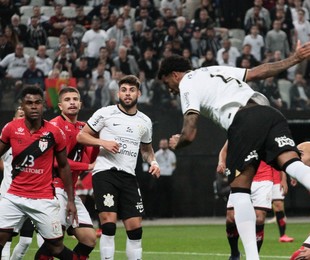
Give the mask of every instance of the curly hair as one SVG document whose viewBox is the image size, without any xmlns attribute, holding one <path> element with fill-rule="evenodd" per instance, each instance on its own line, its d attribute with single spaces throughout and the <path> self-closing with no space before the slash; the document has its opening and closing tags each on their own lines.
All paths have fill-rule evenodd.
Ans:
<svg viewBox="0 0 310 260">
<path fill-rule="evenodd" d="M 167 76 L 168 75 L 174 71 L 179 72 L 185 72 L 191 70 L 192 70 L 192 65 L 191 67 L 190 61 L 182 56 L 178 55 L 172 55 L 172 56 L 165 58 L 161 63 L 160 68 L 158 74 L 158 79 L 162 79 L 163 76 Z"/>
</svg>

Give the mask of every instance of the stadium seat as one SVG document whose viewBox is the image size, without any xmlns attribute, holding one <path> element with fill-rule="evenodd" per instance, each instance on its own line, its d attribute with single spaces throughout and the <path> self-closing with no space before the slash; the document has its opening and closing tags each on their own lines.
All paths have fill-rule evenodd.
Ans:
<svg viewBox="0 0 310 260">
<path fill-rule="evenodd" d="M 232 46 L 236 47 L 241 53 L 242 49 L 243 41 L 238 38 L 233 38 L 229 39 L 231 43 L 231 47 Z"/>
<path fill-rule="evenodd" d="M 278 86 L 281 98 L 283 98 L 281 99 L 287 103 L 287 107 L 289 110 L 291 101 L 290 98 L 290 90 L 292 86 L 292 84 L 289 80 L 283 79 L 279 79 L 278 82 Z"/>
<path fill-rule="evenodd" d="M 36 56 L 37 52 L 36 49 L 35 49 L 31 47 L 24 47 L 24 54 L 28 54 L 31 58 L 32 57 Z"/>
<path fill-rule="evenodd" d="M 87 14 L 93 10 L 93 7 L 91 6 L 84 6 L 83 8 L 85 15 L 89 15 Z"/>
<path fill-rule="evenodd" d="M 47 39 L 47 45 L 49 49 L 54 49 L 54 50 L 58 48 L 59 46 L 59 37 L 51 36 L 50 35 Z"/>
<path fill-rule="evenodd" d="M 28 24 L 29 16 L 22 15 L 20 18 L 20 19 L 21 24 L 25 24 L 24 25 L 28 26 Z"/>
<path fill-rule="evenodd" d="M 54 61 L 56 56 L 55 54 L 55 50 L 53 49 L 47 49 L 46 51 L 46 55 L 48 55 L 51 60 L 52 58 L 52 61 Z"/>
<path fill-rule="evenodd" d="M 31 0 L 30 5 L 31 6 L 44 6 L 45 2 L 44 0 Z"/>
<path fill-rule="evenodd" d="M 245 31 L 243 29 L 239 29 L 238 28 L 234 29 L 229 29 L 229 33 L 228 31 L 229 37 L 234 38 L 241 39 L 239 40 L 243 41 L 245 36 Z"/>
<path fill-rule="evenodd" d="M 76 15 L 75 8 L 71 6 L 64 6 L 62 9 L 62 11 L 65 17 L 70 18 L 76 17 Z"/>
<path fill-rule="evenodd" d="M 41 8 L 41 12 L 48 17 L 50 17 L 54 15 L 55 15 L 55 11 L 53 6 L 42 6 Z"/>
<path fill-rule="evenodd" d="M 22 6 L 21 5 L 20 10 L 21 15 L 27 16 L 28 18 L 32 16 L 33 14 L 33 6 Z"/>
</svg>

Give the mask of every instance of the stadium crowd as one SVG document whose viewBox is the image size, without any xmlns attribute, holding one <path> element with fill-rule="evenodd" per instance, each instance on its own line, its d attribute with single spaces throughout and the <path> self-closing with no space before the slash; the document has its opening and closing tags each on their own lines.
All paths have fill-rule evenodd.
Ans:
<svg viewBox="0 0 310 260">
<path fill-rule="evenodd" d="M 162 0 L 120 0 L 116 1 L 104 0 L 2 0 L 0 4 L 1 29 L 0 34 L 0 106 L 8 108 L 3 99 L 5 93 L 11 92 L 14 100 L 14 110 L 18 105 L 18 98 L 23 85 L 39 85 L 45 91 L 45 78 L 75 78 L 75 83 L 81 94 L 84 108 L 96 109 L 117 102 L 116 92 L 118 80 L 124 75 L 133 74 L 139 77 L 142 83 L 142 96 L 139 101 L 147 106 L 168 109 L 172 108 L 179 109 L 179 101 L 168 92 L 163 84 L 156 79 L 159 65 L 162 59 L 174 53 L 190 58 L 193 68 L 214 65 L 223 65 L 250 68 L 264 62 L 280 60 L 289 56 L 294 49 L 298 40 L 302 43 L 309 41 L 310 31 L 309 15 L 310 7 L 310 0 L 249 0 L 245 1 L 237 0 Z M 310 108 L 310 67 L 307 61 L 282 73 L 276 78 L 269 78 L 263 81 L 251 82 L 251 87 L 266 95 L 274 107 L 281 109 L 306 110 Z"/>
</svg>

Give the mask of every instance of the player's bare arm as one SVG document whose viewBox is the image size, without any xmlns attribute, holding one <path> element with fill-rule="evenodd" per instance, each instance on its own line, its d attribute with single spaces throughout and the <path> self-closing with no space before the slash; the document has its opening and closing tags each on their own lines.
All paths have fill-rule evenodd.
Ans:
<svg viewBox="0 0 310 260">
<path fill-rule="evenodd" d="M 65 190 L 67 194 L 68 198 L 67 211 L 67 216 L 72 216 L 72 220 L 73 219 L 78 223 L 77 211 L 75 206 L 72 179 L 71 172 L 67 159 L 66 149 L 65 149 L 60 152 L 56 153 L 55 154 L 58 165 L 58 168 L 60 177 L 64 184 Z"/>
<path fill-rule="evenodd" d="M 226 166 L 226 161 L 228 145 L 228 141 L 226 141 L 219 154 L 219 157 L 217 169 L 217 173 L 222 174 L 226 173 L 225 172 Z"/>
<path fill-rule="evenodd" d="M 288 191 L 287 178 L 286 173 L 283 171 L 280 172 L 281 176 L 281 180 L 280 185 L 282 193 L 285 196 L 286 195 Z"/>
<path fill-rule="evenodd" d="M 103 139 L 98 138 L 98 134 L 91 129 L 88 125 L 85 125 L 78 135 L 77 136 L 77 141 L 85 145 L 96 146 L 101 146 L 108 151 L 115 154 L 116 153 L 119 151 L 119 145 L 117 142 L 113 141 L 101 140 Z"/>
<path fill-rule="evenodd" d="M 149 173 L 154 176 L 158 178 L 160 175 L 160 168 L 156 160 L 155 156 L 154 151 L 151 144 L 141 144 L 140 149 L 143 160 L 149 163 L 150 164 Z"/>
<path fill-rule="evenodd" d="M 196 136 L 197 131 L 197 127 L 199 115 L 198 113 L 189 112 L 184 115 L 183 123 L 183 127 L 180 135 L 173 135 L 169 140 L 169 146 L 173 149 L 178 149 L 186 146 L 192 143 Z"/>
<path fill-rule="evenodd" d="M 289 57 L 280 61 L 271 63 L 265 63 L 251 69 L 247 70 L 246 81 L 258 80 L 274 76 L 283 71 L 294 65 L 299 63 L 305 59 L 308 59 L 310 56 L 310 42 L 304 43 L 306 44 L 301 45 L 299 40 L 297 44 L 295 53 Z"/>
<path fill-rule="evenodd" d="M 4 143 L 0 140 L 0 158 L 10 147 L 10 146 Z"/>
</svg>

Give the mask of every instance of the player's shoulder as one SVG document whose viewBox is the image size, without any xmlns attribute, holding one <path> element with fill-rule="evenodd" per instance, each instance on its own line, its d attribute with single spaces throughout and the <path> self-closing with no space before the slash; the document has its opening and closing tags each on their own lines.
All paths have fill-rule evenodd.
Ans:
<svg viewBox="0 0 310 260">
<path fill-rule="evenodd" d="M 55 122 L 49 122 L 51 121 L 44 120 L 44 128 L 49 131 L 54 132 L 61 132 L 61 130 L 58 126 L 53 123 Z"/>
<path fill-rule="evenodd" d="M 136 115 L 138 115 L 136 116 L 145 122 L 146 123 L 152 124 L 150 123 L 152 123 L 150 118 L 144 113 L 139 110 L 138 110 Z"/>
<path fill-rule="evenodd" d="M 56 116 L 56 117 L 50 120 L 49 123 L 55 126 L 59 126 L 61 123 L 61 121 L 63 121 L 61 116 Z"/>
</svg>

